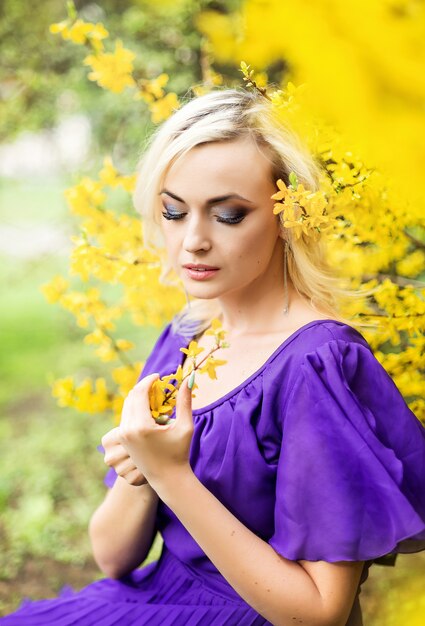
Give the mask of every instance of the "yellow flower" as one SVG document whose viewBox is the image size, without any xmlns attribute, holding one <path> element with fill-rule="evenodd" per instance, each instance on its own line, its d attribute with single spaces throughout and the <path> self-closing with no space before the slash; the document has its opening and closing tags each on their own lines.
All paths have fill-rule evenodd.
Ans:
<svg viewBox="0 0 425 626">
<path fill-rule="evenodd" d="M 126 351 L 130 350 L 134 348 L 134 343 L 130 341 L 122 339 L 117 339 L 116 344 L 117 348 L 121 351 Z"/>
<path fill-rule="evenodd" d="M 402 259 L 396 264 L 397 270 L 401 275 L 409 277 L 415 277 L 422 273 L 425 269 L 425 255 L 423 251 L 418 249 L 413 252 Z"/>
<path fill-rule="evenodd" d="M 278 186 L 279 191 L 272 195 L 270 199 L 281 200 L 286 199 L 290 194 L 288 187 L 286 185 L 282 179 L 278 179 L 276 182 L 277 188 Z"/>
<path fill-rule="evenodd" d="M 102 184 L 109 187 L 114 188 L 121 186 L 129 193 L 134 190 L 136 175 L 124 176 L 119 173 L 114 166 L 111 157 L 107 155 L 104 159 L 102 168 L 99 173 L 99 177 Z"/>
<path fill-rule="evenodd" d="M 64 407 L 68 406 L 72 406 L 74 395 L 74 382 L 72 377 L 66 377 L 55 381 L 52 386 L 52 396 L 57 399 L 58 405 Z"/>
<path fill-rule="evenodd" d="M 69 283 L 61 276 L 57 274 L 50 282 L 45 284 L 41 286 L 41 290 L 43 294 L 49 303 L 54 303 L 58 301 L 66 291 L 69 287 Z"/>
<path fill-rule="evenodd" d="M 64 195 L 72 212 L 78 215 L 85 215 L 96 209 L 104 203 L 106 199 L 106 196 L 102 190 L 102 185 L 99 183 L 85 176 L 78 185 L 65 190 Z"/>
<path fill-rule="evenodd" d="M 74 23 L 68 30 L 65 37 L 65 31 L 63 34 L 64 39 L 70 39 L 74 43 L 78 44 L 83 45 L 87 42 L 88 35 L 92 28 L 92 24 L 87 23 L 80 19 L 77 19 Z"/>
<path fill-rule="evenodd" d="M 66 37 L 62 37 L 67 39 L 69 31 L 68 27 L 69 25 L 69 20 L 65 20 L 63 21 L 58 23 L 54 23 L 49 26 L 49 29 L 50 33 L 55 34 L 62 34 L 66 33 Z"/>
<path fill-rule="evenodd" d="M 103 48 L 102 40 L 108 37 L 109 33 L 101 23 L 97 23 L 96 25 L 92 25 L 92 28 L 89 34 L 89 39 L 90 43 L 96 52 L 100 52 Z"/>
<path fill-rule="evenodd" d="M 138 85 L 141 89 L 135 94 L 134 98 L 138 100 L 142 99 L 148 103 L 150 103 L 157 99 L 163 98 L 164 94 L 163 87 L 168 83 L 169 77 L 167 73 L 162 73 L 154 79 L 150 80 L 146 79 L 142 79 L 138 81 Z"/>
<path fill-rule="evenodd" d="M 149 107 L 151 112 L 151 116 L 153 123 L 159 123 L 168 118 L 172 114 L 174 110 L 178 109 L 180 106 L 177 95 L 173 92 L 170 92 L 164 97 L 151 103 Z"/>
<path fill-rule="evenodd" d="M 222 341 L 223 341 L 227 332 L 222 328 L 222 324 L 220 320 L 218 318 L 214 318 L 211 323 L 210 329 L 205 332 L 205 335 L 214 335 L 218 344 Z"/>
<path fill-rule="evenodd" d="M 49 31 L 53 34 L 60 34 L 64 40 L 69 40 L 78 45 L 83 45 L 89 42 L 96 51 L 102 50 L 103 45 L 101 40 L 108 37 L 109 33 L 101 23 L 94 24 L 78 19 L 70 26 L 70 20 L 65 20 L 59 23 L 50 24 Z"/>
<path fill-rule="evenodd" d="M 88 75 L 89 80 L 96 81 L 101 87 L 110 90 L 115 93 L 121 93 L 126 87 L 135 85 L 135 82 L 131 74 L 133 70 L 133 61 L 136 55 L 129 50 L 124 48 L 121 41 L 117 40 L 115 46 L 115 51 L 112 53 L 100 53 L 96 55 L 89 55 L 84 60 L 85 65 L 91 66 L 92 70 Z"/>
<path fill-rule="evenodd" d="M 111 157 L 108 156 L 104 158 L 103 167 L 99 173 L 99 177 L 102 184 L 106 186 L 115 187 L 119 184 L 118 181 L 118 173 L 113 165 Z"/>
<path fill-rule="evenodd" d="M 186 354 L 188 358 L 195 359 L 197 355 L 204 351 L 204 348 L 198 346 L 197 342 L 193 340 L 190 343 L 188 348 L 180 348 L 180 351 Z"/>
<path fill-rule="evenodd" d="M 111 371 L 112 378 L 116 384 L 120 386 L 120 391 L 127 395 L 130 390 L 136 383 L 139 373 L 143 367 L 143 363 L 138 362 L 131 366 L 127 366 L 127 365 L 115 368 Z"/>
<path fill-rule="evenodd" d="M 226 364 L 228 362 L 225 360 L 216 359 L 212 356 L 209 356 L 205 363 L 199 370 L 200 373 L 207 373 L 211 379 L 217 379 L 215 368 L 218 366 Z"/>
<path fill-rule="evenodd" d="M 109 337 L 102 332 L 101 329 L 97 328 L 93 332 L 86 335 L 83 340 L 85 344 L 90 345 L 99 345 L 106 341 L 106 342 L 110 343 L 110 341 Z"/>
<path fill-rule="evenodd" d="M 166 384 L 160 379 L 154 381 L 149 390 L 149 401 L 152 417 L 155 419 L 171 415 L 174 406 L 177 401 L 173 398 L 169 398 L 166 402 L 165 390 Z"/>
</svg>

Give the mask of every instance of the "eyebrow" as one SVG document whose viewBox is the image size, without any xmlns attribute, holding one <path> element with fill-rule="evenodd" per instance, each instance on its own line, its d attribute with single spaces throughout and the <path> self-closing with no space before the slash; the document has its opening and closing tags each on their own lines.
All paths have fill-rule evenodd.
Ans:
<svg viewBox="0 0 425 626">
<path fill-rule="evenodd" d="M 231 193 L 229 194 L 208 199 L 205 203 L 205 206 L 208 206 L 220 203 L 226 201 L 230 199 L 239 199 L 249 203 L 254 204 L 253 202 L 236 193 Z M 159 195 L 164 193 L 168 195 L 174 199 L 185 204 L 185 201 L 176 195 L 166 189 L 162 189 L 159 193 Z"/>
</svg>

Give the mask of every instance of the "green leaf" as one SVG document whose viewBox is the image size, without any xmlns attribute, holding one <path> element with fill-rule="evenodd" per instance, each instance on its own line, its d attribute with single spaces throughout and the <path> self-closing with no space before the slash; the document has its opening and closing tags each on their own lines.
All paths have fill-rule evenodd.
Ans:
<svg viewBox="0 0 425 626">
<path fill-rule="evenodd" d="M 68 0 L 67 3 L 67 9 L 68 17 L 73 21 L 77 19 L 77 11 L 74 3 L 73 0 Z"/>
<path fill-rule="evenodd" d="M 296 175 L 295 172 L 291 172 L 289 175 L 289 180 L 291 185 L 294 190 L 296 190 L 298 186 L 298 180 Z"/>
</svg>

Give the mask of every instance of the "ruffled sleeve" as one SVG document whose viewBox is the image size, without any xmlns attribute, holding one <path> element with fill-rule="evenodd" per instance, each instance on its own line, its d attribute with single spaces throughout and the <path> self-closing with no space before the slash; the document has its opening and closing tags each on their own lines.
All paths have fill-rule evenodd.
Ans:
<svg viewBox="0 0 425 626">
<path fill-rule="evenodd" d="M 324 344 L 304 356 L 285 407 L 282 426 L 282 442 L 277 471 L 274 533 L 269 542 L 278 553 L 291 560 L 360 561 L 373 560 L 391 553 L 425 550 L 425 429 L 408 407 L 395 384 L 367 346 L 361 343 L 335 339 Z"/>
</svg>

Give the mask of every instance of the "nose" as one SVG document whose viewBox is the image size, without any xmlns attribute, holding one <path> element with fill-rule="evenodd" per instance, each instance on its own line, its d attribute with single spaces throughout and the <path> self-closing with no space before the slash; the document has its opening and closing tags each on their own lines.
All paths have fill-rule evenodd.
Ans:
<svg viewBox="0 0 425 626">
<path fill-rule="evenodd" d="M 211 239 L 209 233 L 210 227 L 205 219 L 200 216 L 193 215 L 191 216 L 187 216 L 187 225 L 185 235 L 184 234 L 183 247 L 187 252 L 192 253 L 203 250 L 208 251 L 211 247 Z"/>
</svg>

